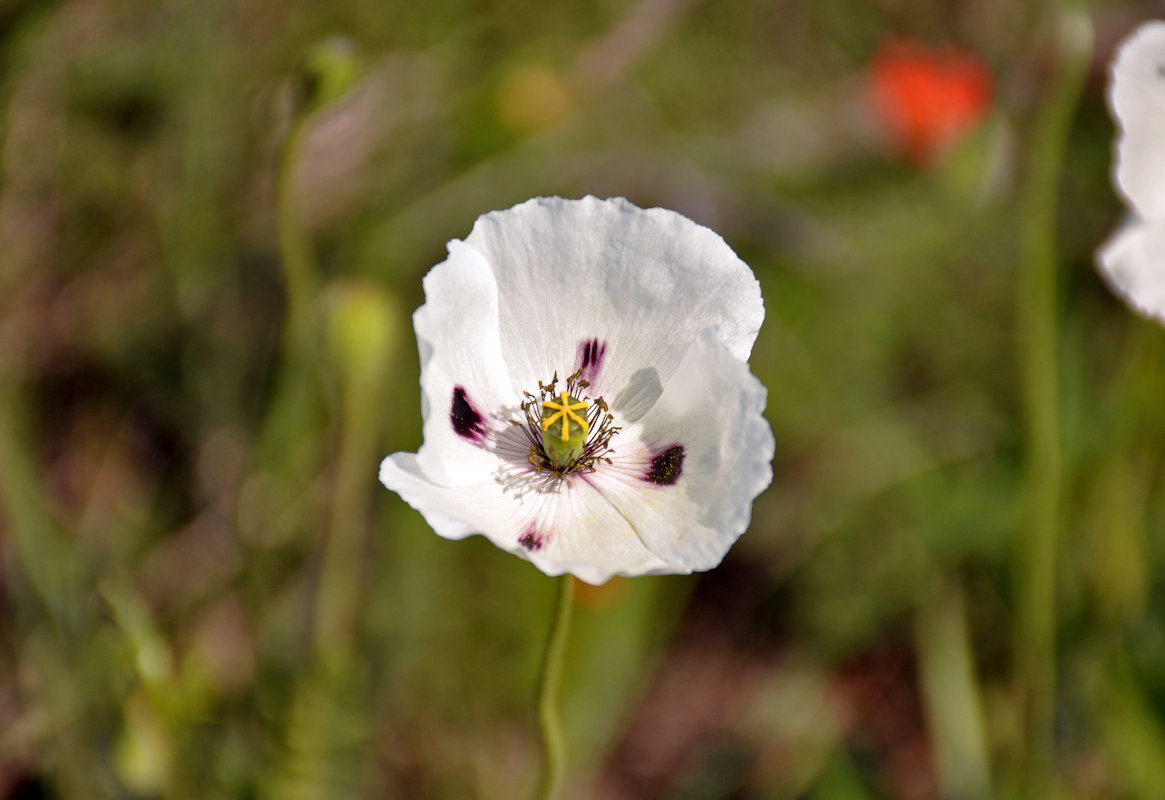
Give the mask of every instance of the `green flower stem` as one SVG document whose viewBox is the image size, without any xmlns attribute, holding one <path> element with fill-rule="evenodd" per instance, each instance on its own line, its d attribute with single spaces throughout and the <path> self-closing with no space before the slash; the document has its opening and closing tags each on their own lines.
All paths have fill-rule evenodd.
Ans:
<svg viewBox="0 0 1165 800">
<path fill-rule="evenodd" d="M 565 575 L 558 579 L 558 588 L 551 626 L 544 651 L 538 690 L 537 706 L 542 739 L 543 759 L 543 769 L 537 796 L 538 800 L 550 800 L 557 796 L 563 770 L 564 756 L 564 743 L 558 705 L 558 698 L 565 651 L 573 602 L 573 584 L 570 575 Z"/>
<path fill-rule="evenodd" d="M 1025 480 L 1028 499 L 1015 580 L 1018 603 L 1015 648 L 1017 677 L 1027 749 L 1022 769 L 1025 797 L 1049 796 L 1054 776 L 1054 721 L 1056 686 L 1055 649 L 1055 574 L 1062 491 L 1058 359 L 1056 216 L 1058 183 L 1066 146 L 1091 51 L 1092 31 L 1086 14 L 1066 11 L 1056 19 L 1057 60 L 1048 99 L 1037 118 L 1027 150 L 1030 158 L 1022 202 L 1018 299 L 1018 342 L 1027 455 Z"/>
</svg>

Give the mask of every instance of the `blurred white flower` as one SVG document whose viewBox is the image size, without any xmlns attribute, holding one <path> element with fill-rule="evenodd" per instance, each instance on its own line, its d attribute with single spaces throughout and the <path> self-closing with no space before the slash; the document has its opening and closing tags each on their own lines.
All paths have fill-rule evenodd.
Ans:
<svg viewBox="0 0 1165 800">
<path fill-rule="evenodd" d="M 1131 218 L 1098 250 L 1098 264 L 1111 287 L 1137 312 L 1165 322 L 1165 22 L 1155 21 L 1143 24 L 1121 45 L 1112 64 L 1109 97 L 1110 109 L 1118 128 L 1113 176 L 1118 191 L 1131 208 Z"/>
<path fill-rule="evenodd" d="M 638 208 L 625 200 L 540 198 L 480 217 L 466 240 L 449 242 L 449 256 L 423 279 L 426 301 L 413 316 L 420 352 L 424 443 L 417 454 L 395 453 L 383 461 L 379 479 L 420 512 L 440 535 L 454 540 L 481 533 L 501 548 L 525 557 L 549 575 L 568 573 L 595 584 L 618 574 L 683 573 L 714 568 L 749 524 L 753 499 L 770 483 L 774 438 L 762 415 L 767 392 L 746 364 L 764 315 L 759 285 L 752 273 L 717 234 L 670 210 Z"/>
</svg>

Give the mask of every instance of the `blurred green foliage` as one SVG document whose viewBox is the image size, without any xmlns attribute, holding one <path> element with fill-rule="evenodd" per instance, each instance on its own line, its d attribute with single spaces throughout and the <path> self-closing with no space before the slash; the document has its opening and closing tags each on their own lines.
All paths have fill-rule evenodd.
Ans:
<svg viewBox="0 0 1165 800">
<path fill-rule="evenodd" d="M 481 213 L 542 194 L 615 196 L 676 209 L 720 232 L 758 273 L 769 312 L 751 363 L 765 385 L 778 444 L 773 487 L 756 502 L 753 524 L 720 569 L 703 576 L 635 579 L 581 591 L 565 682 L 569 798 L 1025 797 L 1032 743 L 1023 709 L 1022 555 L 1028 485 L 1017 303 L 1025 184 L 1049 156 L 1029 143 L 1056 74 L 1054 5 L 987 2 L 646 0 L 284 4 L 267 0 L 11 0 L 0 11 L 0 798 L 514 798 L 533 788 L 538 754 L 530 702 L 554 589 L 550 579 L 480 539 L 449 544 L 375 480 L 380 457 L 420 445 L 418 370 L 408 312 L 422 301 L 420 278 Z M 1098 280 L 1091 258 L 1121 214 L 1108 181 L 1112 128 L 1103 105 L 1103 67 L 1116 40 L 1157 5 L 1095 3 L 1096 50 L 1056 181 L 1055 329 L 1062 499 L 1055 542 L 1052 782 L 1041 791 L 1060 798 L 1165 797 L 1165 537 L 1165 330 L 1131 315 Z M 907 162 L 880 133 L 863 94 L 872 60 L 882 43 L 901 36 L 977 53 L 996 81 L 983 124 L 928 167 Z"/>
</svg>

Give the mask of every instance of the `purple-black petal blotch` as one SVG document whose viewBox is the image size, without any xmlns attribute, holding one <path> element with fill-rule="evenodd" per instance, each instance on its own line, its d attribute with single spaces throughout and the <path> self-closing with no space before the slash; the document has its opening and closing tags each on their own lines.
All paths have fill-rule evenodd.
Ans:
<svg viewBox="0 0 1165 800">
<path fill-rule="evenodd" d="M 450 416 L 450 422 L 456 433 L 462 437 L 477 442 L 484 438 L 485 434 L 484 418 L 471 404 L 463 387 L 456 385 L 453 389 Z"/>
<path fill-rule="evenodd" d="M 593 337 L 580 343 L 578 349 L 578 369 L 581 373 L 581 378 L 589 382 L 595 382 L 601 369 L 608 344 Z"/>
<path fill-rule="evenodd" d="M 648 482 L 665 486 L 674 485 L 678 480 L 682 472 L 685 455 L 684 447 L 678 443 L 667 448 L 652 458 L 650 468 L 644 478 Z"/>
<path fill-rule="evenodd" d="M 532 528 L 528 528 L 524 534 L 519 540 L 519 545 L 528 551 L 537 551 L 541 549 L 545 541 L 544 537 L 540 535 Z"/>
</svg>

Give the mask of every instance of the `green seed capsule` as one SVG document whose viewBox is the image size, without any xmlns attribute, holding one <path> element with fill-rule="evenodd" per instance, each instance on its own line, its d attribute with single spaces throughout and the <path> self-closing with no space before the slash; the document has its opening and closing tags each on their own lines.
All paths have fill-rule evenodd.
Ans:
<svg viewBox="0 0 1165 800">
<path fill-rule="evenodd" d="M 587 416 L 589 408 L 587 403 L 563 391 L 557 400 L 546 400 L 542 407 L 541 425 L 543 433 L 543 448 L 549 460 L 557 467 L 564 468 L 581 456 L 585 448 L 589 427 Z"/>
</svg>

